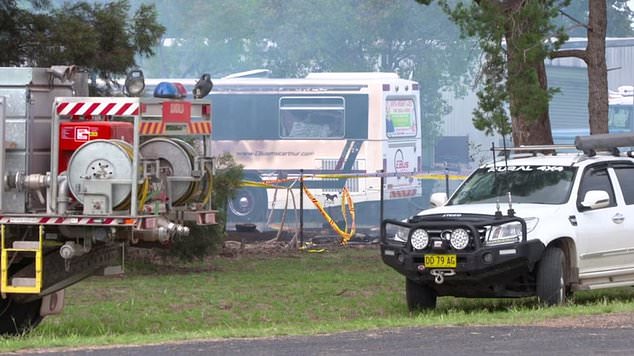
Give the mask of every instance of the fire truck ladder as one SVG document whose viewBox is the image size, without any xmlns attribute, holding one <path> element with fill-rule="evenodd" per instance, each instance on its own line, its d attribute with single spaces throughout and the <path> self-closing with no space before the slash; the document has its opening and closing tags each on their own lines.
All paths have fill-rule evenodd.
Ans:
<svg viewBox="0 0 634 356">
<path fill-rule="evenodd" d="M 41 292 L 42 284 L 43 248 L 43 243 L 44 229 L 43 225 L 39 225 L 39 236 L 38 241 L 14 241 L 11 248 L 7 248 L 5 244 L 5 226 L 3 223 L 0 228 L 1 242 L 1 265 L 0 288 L 3 293 L 38 294 Z M 10 257 L 12 261 L 18 254 L 23 254 L 35 259 L 35 276 L 31 278 L 29 277 L 16 277 L 9 279 L 9 275 Z"/>
</svg>

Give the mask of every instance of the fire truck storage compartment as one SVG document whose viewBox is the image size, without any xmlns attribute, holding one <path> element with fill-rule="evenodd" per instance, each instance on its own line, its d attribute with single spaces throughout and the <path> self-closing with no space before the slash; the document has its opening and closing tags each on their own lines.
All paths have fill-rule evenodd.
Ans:
<svg viewBox="0 0 634 356">
<path fill-rule="evenodd" d="M 0 96 L 5 97 L 5 111 L 4 126 L 0 131 L 4 133 L 5 174 L 20 172 L 25 174 L 46 173 L 50 167 L 51 125 L 51 109 L 54 98 L 62 96 L 87 95 L 84 91 L 84 86 L 80 85 L 74 86 L 72 81 L 61 81 L 53 76 L 46 68 L 0 68 Z M 44 208 L 35 196 L 13 190 L 3 192 L 3 209 L 5 213 L 10 212 L 21 213 Z M 76 73 L 74 77 L 74 83 L 81 83 L 87 78 L 85 73 Z"/>
<path fill-rule="evenodd" d="M 115 121 L 65 121 L 60 123 L 60 135 L 59 172 L 65 171 L 68 166 L 68 162 L 75 151 L 83 144 L 89 141 L 100 139 L 115 139 L 122 140 L 128 143 L 132 143 L 133 135 L 133 124 L 129 122 Z"/>
</svg>

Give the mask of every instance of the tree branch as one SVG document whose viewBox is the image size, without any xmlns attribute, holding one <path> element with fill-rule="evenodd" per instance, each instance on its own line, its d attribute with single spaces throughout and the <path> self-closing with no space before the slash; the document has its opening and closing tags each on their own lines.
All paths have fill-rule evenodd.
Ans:
<svg viewBox="0 0 634 356">
<path fill-rule="evenodd" d="M 574 49 L 576 50 L 561 50 L 554 52 L 549 55 L 550 59 L 562 58 L 573 57 L 578 58 L 582 60 L 587 63 L 587 51 L 585 50 L 580 50 Z"/>
<path fill-rule="evenodd" d="M 586 24 L 578 20 L 560 9 L 559 11 L 560 13 L 574 22 L 578 25 L 583 27 L 590 31 L 591 31 L 591 28 Z"/>
</svg>

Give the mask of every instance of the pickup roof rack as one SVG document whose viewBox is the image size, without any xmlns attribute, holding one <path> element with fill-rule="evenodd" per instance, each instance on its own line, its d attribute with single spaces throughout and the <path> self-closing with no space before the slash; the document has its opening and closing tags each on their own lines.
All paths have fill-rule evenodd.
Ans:
<svg viewBox="0 0 634 356">
<path fill-rule="evenodd" d="M 587 156 L 591 157 L 596 155 L 599 152 L 608 152 L 615 156 L 621 156 L 620 148 L 627 147 L 631 148 L 634 147 L 634 133 L 619 133 L 617 134 L 600 134 L 585 136 L 576 136 L 574 145 L 528 145 L 517 147 L 496 147 L 494 146 L 490 149 L 495 152 L 514 153 L 528 153 L 534 156 L 538 153 L 548 153 L 557 154 L 558 151 L 572 151 L 576 150 L 581 151 Z M 625 156 L 634 157 L 634 153 L 630 149 Z"/>
</svg>

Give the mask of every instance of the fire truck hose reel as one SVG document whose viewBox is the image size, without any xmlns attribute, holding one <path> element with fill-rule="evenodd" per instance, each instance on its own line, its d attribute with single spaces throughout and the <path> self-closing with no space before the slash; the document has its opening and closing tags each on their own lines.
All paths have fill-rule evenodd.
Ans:
<svg viewBox="0 0 634 356">
<path fill-rule="evenodd" d="M 112 185 L 107 194 L 113 208 L 129 203 L 131 188 L 131 184 L 125 184 L 124 181 L 130 181 L 132 173 L 132 148 L 130 144 L 120 140 L 107 140 L 99 139 L 85 143 L 74 152 L 69 161 L 67 172 L 70 190 L 72 194 L 79 202 L 84 203 L 86 195 L 92 193 L 92 191 L 100 188 L 99 183 Z"/>
<path fill-rule="evenodd" d="M 158 137 L 149 140 L 143 143 L 140 147 L 140 152 L 144 159 L 154 159 L 159 161 L 159 170 L 158 175 L 165 190 L 166 188 L 171 197 L 172 205 L 181 205 L 188 202 L 195 193 L 197 186 L 197 182 L 188 178 L 193 176 L 194 170 L 194 160 L 196 153 L 192 146 L 183 140 Z M 178 177 L 189 177 L 184 180 L 179 180 Z"/>
</svg>

